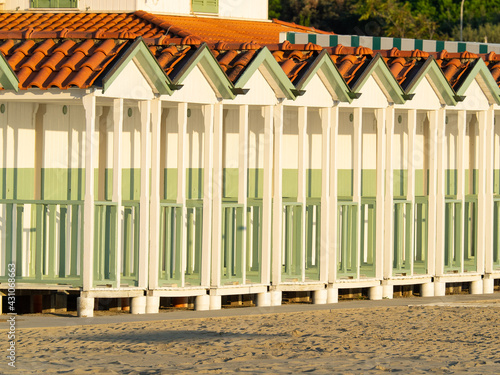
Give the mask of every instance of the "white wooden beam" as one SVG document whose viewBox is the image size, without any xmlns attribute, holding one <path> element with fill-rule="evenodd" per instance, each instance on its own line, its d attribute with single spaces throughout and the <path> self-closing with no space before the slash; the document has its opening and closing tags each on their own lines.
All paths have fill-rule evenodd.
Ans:
<svg viewBox="0 0 500 375">
<path fill-rule="evenodd" d="M 213 177 L 214 153 L 214 105 L 203 105 L 204 127 L 204 162 L 203 166 L 204 170 L 204 179 L 203 184 L 204 188 L 203 201 L 203 237 L 201 261 L 201 286 L 210 286 L 210 278 L 211 274 L 210 259 L 212 244 L 212 199 Z"/>
<path fill-rule="evenodd" d="M 263 284 L 268 285 L 271 280 L 271 271 L 272 227 L 272 212 L 273 190 L 273 126 L 274 106 L 264 106 L 264 165 L 263 188 L 263 208 L 262 231 L 261 280 Z"/>
<path fill-rule="evenodd" d="M 245 229 L 242 234 L 242 240 L 243 248 L 234 250 L 241 252 L 242 264 L 242 275 L 243 283 L 246 283 L 246 267 L 247 251 L 250 250 L 246 248 L 247 242 L 248 229 L 247 222 L 247 207 L 248 185 L 248 147 L 249 129 L 248 131 L 249 123 L 249 109 L 248 105 L 240 105 L 238 109 L 239 127 L 239 154 L 238 167 L 239 171 L 238 192 L 238 203 L 243 205 L 243 212 L 242 225 Z"/>
<path fill-rule="evenodd" d="M 436 159 L 436 217 L 434 238 L 436 239 L 435 256 L 436 275 L 440 276 L 444 274 L 444 258 L 445 236 L 445 158 L 446 156 L 444 150 L 446 143 L 446 110 L 443 108 L 438 110 L 436 116 L 436 135 L 437 137 L 435 141 L 437 150 Z"/>
<path fill-rule="evenodd" d="M 281 258 L 282 246 L 282 226 L 283 214 L 282 201 L 283 203 L 282 194 L 283 183 L 282 178 L 282 159 L 283 125 L 283 104 L 278 104 L 275 109 L 274 114 L 274 171 L 273 212 L 273 247 L 272 266 L 271 281 L 274 288 L 281 283 L 281 272 L 282 262 Z"/>
<path fill-rule="evenodd" d="M 386 148 L 385 183 L 385 190 L 384 235 L 385 239 L 384 266 L 384 278 L 390 278 L 392 275 L 393 263 L 394 235 L 394 220 L 393 216 L 394 188 L 393 155 L 395 118 L 395 112 L 393 104 L 386 109 Z"/>
<path fill-rule="evenodd" d="M 329 110 L 331 111 L 330 158 L 330 182 L 329 186 L 330 190 L 330 218 L 329 229 L 330 237 L 329 241 L 328 278 L 328 282 L 331 284 L 335 283 L 337 275 L 337 264 L 338 226 L 338 168 L 337 147 L 338 139 L 339 117 L 339 107 L 336 105 Z"/>
<path fill-rule="evenodd" d="M 461 110 L 457 112 L 458 143 L 457 146 L 457 199 L 462 200 L 465 198 L 465 171 L 466 167 L 465 152 L 466 128 L 467 128 L 466 117 L 466 110 Z"/>
<path fill-rule="evenodd" d="M 376 246 L 375 269 L 377 279 L 383 279 L 384 269 L 384 252 L 385 244 L 384 227 L 385 207 L 384 203 L 385 185 L 386 140 L 385 132 L 386 128 L 386 109 L 376 109 L 377 129 L 377 133 L 376 180 L 376 218 L 377 222 L 376 227 Z"/>
<path fill-rule="evenodd" d="M 410 226 L 410 230 L 411 262 L 411 273 L 413 276 L 414 256 L 414 241 L 415 233 L 414 235 L 415 228 L 414 221 L 415 213 L 414 215 L 415 199 L 415 143 L 417 120 L 417 110 L 412 109 L 408 111 L 408 141 L 407 164 L 407 172 L 408 176 L 407 183 L 407 200 L 411 201 L 412 207 L 411 213 L 412 217 L 410 218 L 412 225 Z"/>
<path fill-rule="evenodd" d="M 438 110 L 428 112 L 429 120 L 429 136 L 425 150 L 429 155 L 428 198 L 429 205 L 428 212 L 428 273 L 432 275 L 436 274 L 436 230 L 437 214 L 436 209 L 437 195 L 437 148 L 438 136 L 437 132 L 438 128 Z M 424 169 L 424 177 L 427 175 L 426 171 Z"/>
<path fill-rule="evenodd" d="M 354 130 L 353 135 L 354 140 L 353 155 L 353 201 L 361 204 L 362 185 L 361 187 L 362 165 L 362 160 L 363 156 L 362 147 L 362 108 L 353 108 L 353 126 Z M 360 232 L 358 229 L 358 233 Z"/>
<path fill-rule="evenodd" d="M 485 254 L 488 250 L 486 248 L 486 226 L 492 223 L 492 221 L 488 222 L 486 220 L 490 210 L 486 205 L 487 199 L 487 191 L 486 186 L 487 180 L 487 159 L 488 157 L 486 153 L 487 149 L 487 140 L 488 130 L 492 125 L 488 123 L 492 116 L 488 111 L 481 111 L 478 113 L 479 127 L 479 143 L 478 154 L 479 158 L 478 163 L 479 170 L 478 203 L 478 223 L 477 246 L 476 258 L 477 266 L 477 272 L 484 273 L 485 267 Z"/>
<path fill-rule="evenodd" d="M 149 289 L 158 289 L 158 285 L 160 254 L 160 179 L 161 173 L 160 168 L 161 146 L 161 120 L 162 104 L 160 99 L 154 99 L 151 104 L 151 188 L 150 211 L 150 230 L 149 234 L 150 238 L 149 267 Z"/>
<path fill-rule="evenodd" d="M 150 177 L 150 138 L 151 116 L 151 101 L 141 101 L 139 104 L 141 123 L 141 182 L 140 205 L 140 234 L 139 243 L 138 286 L 141 288 L 147 288 L 148 279 L 149 253 L 149 197 L 150 191 L 149 187 Z"/>
<path fill-rule="evenodd" d="M 221 259 L 222 219 L 222 203 L 223 181 L 223 143 L 223 104 L 217 103 L 214 109 L 214 158 L 213 181 L 212 191 L 213 193 L 213 210 L 212 233 L 212 248 L 211 271 L 211 287 L 217 287 L 220 285 L 221 273 Z"/>
<path fill-rule="evenodd" d="M 485 243 L 484 247 L 485 263 L 485 273 L 493 273 L 493 248 L 494 232 L 493 228 L 494 216 L 494 177 L 495 131 L 495 112 L 493 107 L 490 107 L 487 112 L 486 137 L 486 160 L 485 164 L 486 174 L 485 209 Z"/>
<path fill-rule="evenodd" d="M 89 94 L 83 97 L 83 104 L 85 112 L 86 129 L 85 140 L 85 185 L 84 208 L 84 232 L 83 265 L 81 271 L 83 282 L 83 291 L 90 291 L 93 287 L 94 230 L 94 162 L 93 158 L 95 138 L 96 108 L 96 98 L 93 94 Z"/>
<path fill-rule="evenodd" d="M 329 252 L 330 248 L 329 244 L 330 214 L 330 175 L 331 171 L 330 166 L 331 121 L 332 112 L 330 108 L 321 108 L 320 113 L 322 129 L 322 160 L 321 164 L 322 174 L 321 201 L 321 224 L 320 233 L 321 237 L 320 256 L 320 270 L 319 275 L 320 281 L 327 283 L 328 282 L 329 260 Z"/>
<path fill-rule="evenodd" d="M 302 208 L 301 229 L 302 233 L 301 238 L 301 250 L 302 268 L 301 272 L 302 278 L 301 282 L 305 281 L 305 267 L 306 259 L 305 255 L 306 251 L 306 209 L 307 189 L 306 185 L 307 181 L 307 130 L 308 112 L 307 107 L 299 107 L 298 110 L 298 188 L 297 190 L 298 194 L 297 201 L 302 204 Z"/>
<path fill-rule="evenodd" d="M 186 197 L 186 176 L 187 154 L 187 116 L 188 104 L 184 102 L 177 104 L 177 119 L 178 141 L 177 150 L 178 154 L 177 161 L 177 175 L 178 181 L 177 188 L 177 203 L 182 205 L 182 221 L 181 258 L 181 286 L 184 287 L 185 283 L 185 275 L 187 267 L 187 220 Z"/>
<path fill-rule="evenodd" d="M 116 283 L 120 287 L 121 279 L 122 249 L 123 218 L 122 197 L 122 143 L 123 121 L 124 116 L 123 111 L 124 110 L 123 99 L 114 99 L 113 102 L 113 195 L 112 199 L 117 205 L 117 214 L 116 247 Z"/>
</svg>

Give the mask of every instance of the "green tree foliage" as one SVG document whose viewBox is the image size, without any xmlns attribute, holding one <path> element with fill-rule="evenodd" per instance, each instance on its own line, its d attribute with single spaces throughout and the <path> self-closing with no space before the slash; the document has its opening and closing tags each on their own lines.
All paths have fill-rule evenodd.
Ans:
<svg viewBox="0 0 500 375">
<path fill-rule="evenodd" d="M 341 34 L 349 34 L 430 39 L 452 39 L 459 40 L 460 8 L 461 0 L 270 0 L 269 8 L 273 15 L 280 14 L 280 19 Z M 485 35 L 490 43 L 497 38 L 497 26 L 500 22 L 500 0 L 464 0 L 464 40 L 484 42 Z"/>
</svg>

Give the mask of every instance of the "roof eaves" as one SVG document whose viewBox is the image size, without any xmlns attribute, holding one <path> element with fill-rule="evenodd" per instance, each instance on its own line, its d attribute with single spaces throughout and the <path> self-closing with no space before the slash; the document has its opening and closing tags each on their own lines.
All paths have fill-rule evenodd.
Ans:
<svg viewBox="0 0 500 375">
<path fill-rule="evenodd" d="M 235 88 L 242 88 L 248 82 L 255 72 L 259 69 L 261 65 L 264 65 L 284 95 L 288 99 L 295 100 L 298 95 L 298 92 L 271 53 L 267 47 L 263 47 L 259 53 L 253 58 L 235 84 Z"/>
<path fill-rule="evenodd" d="M 211 82 L 212 86 L 219 94 L 224 99 L 235 99 L 234 86 L 225 73 L 208 47 L 207 43 L 202 43 L 199 47 L 185 63 L 181 70 L 173 77 L 173 81 L 176 85 L 180 85 L 194 68 L 194 67 L 201 63 L 202 71 L 207 75 Z"/>
<path fill-rule="evenodd" d="M 375 73 L 386 89 L 388 94 L 393 102 L 396 104 L 405 104 L 405 93 L 391 72 L 387 64 L 380 53 L 377 53 L 376 55 L 365 69 L 361 75 L 353 86 L 352 91 L 355 93 L 359 93 L 370 76 Z"/>
<path fill-rule="evenodd" d="M 453 105 L 451 106 L 457 105 L 456 94 L 439 66 L 433 56 L 428 57 L 423 65 L 416 75 L 408 85 L 405 94 L 410 95 L 415 93 L 416 89 L 424 77 L 428 75 L 432 79 L 435 84 L 430 85 L 436 90 L 438 94 L 447 105 Z"/>
<path fill-rule="evenodd" d="M 132 43 L 117 60 L 102 79 L 102 84 L 103 92 L 105 92 L 119 75 L 129 62 L 136 58 L 152 84 L 160 94 L 167 95 L 171 95 L 173 92 L 169 78 L 160 66 L 148 47 L 144 42 L 143 37 L 137 37 Z"/>
<path fill-rule="evenodd" d="M 479 73 L 481 77 L 488 90 L 489 90 L 496 104 L 500 104 L 500 89 L 497 84 L 487 67 L 483 59 L 479 58 L 475 62 L 474 66 L 460 86 L 456 91 L 458 96 L 463 96 L 470 85 L 476 78 Z"/>
<path fill-rule="evenodd" d="M 335 65 L 327 51 L 324 48 L 305 73 L 300 79 L 295 86 L 297 90 L 304 90 L 312 78 L 321 70 L 328 82 L 340 101 L 351 103 L 353 99 L 350 94 L 351 92 L 347 84 Z"/>
<path fill-rule="evenodd" d="M 0 83 L 4 89 L 9 90 L 14 90 L 17 92 L 19 89 L 19 81 L 16 74 L 6 60 L 4 55 L 0 51 Z"/>
</svg>

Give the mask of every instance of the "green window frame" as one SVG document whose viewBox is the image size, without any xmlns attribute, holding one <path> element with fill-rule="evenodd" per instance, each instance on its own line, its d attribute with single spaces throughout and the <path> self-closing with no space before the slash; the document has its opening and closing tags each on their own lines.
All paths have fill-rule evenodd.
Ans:
<svg viewBox="0 0 500 375">
<path fill-rule="evenodd" d="M 77 8 L 78 6 L 78 0 L 31 0 L 30 5 L 31 8 Z"/>
<path fill-rule="evenodd" d="M 192 12 L 209 13 L 218 13 L 219 4 L 219 0 L 192 0 Z"/>
</svg>

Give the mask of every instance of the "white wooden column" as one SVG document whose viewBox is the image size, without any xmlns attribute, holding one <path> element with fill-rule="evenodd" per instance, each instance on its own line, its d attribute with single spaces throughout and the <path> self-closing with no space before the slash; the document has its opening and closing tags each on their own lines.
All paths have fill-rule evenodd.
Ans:
<svg viewBox="0 0 500 375">
<path fill-rule="evenodd" d="M 485 166 L 486 170 L 485 207 L 485 268 L 484 273 L 493 273 L 493 240 L 494 234 L 493 230 L 494 214 L 494 159 L 495 149 L 494 145 L 495 139 L 495 113 L 492 105 L 487 112 L 486 137 L 486 161 Z"/>
<path fill-rule="evenodd" d="M 216 287 L 220 285 L 221 267 L 221 259 L 222 219 L 222 202 L 223 180 L 223 130 L 223 104 L 217 103 L 214 109 L 214 157 L 213 180 L 213 185 L 212 189 L 213 197 L 212 245 L 211 274 L 211 286 Z"/>
<path fill-rule="evenodd" d="M 436 135 L 437 137 L 435 141 L 437 149 L 436 160 L 436 169 L 437 173 L 436 180 L 436 217 L 434 238 L 436 239 L 435 256 L 436 275 L 444 275 L 444 263 L 445 229 L 445 156 L 444 150 L 446 143 L 446 110 L 443 108 L 438 110 L 436 115 L 437 124 Z"/>
<path fill-rule="evenodd" d="M 96 108 L 96 98 L 93 94 L 89 94 L 83 97 L 83 104 L 85 112 L 86 129 L 85 138 L 85 185 L 84 208 L 84 230 L 83 265 L 81 271 L 83 282 L 83 291 L 89 291 L 93 286 L 93 271 L 94 249 L 94 164 L 93 158 L 95 138 Z"/>
<path fill-rule="evenodd" d="M 274 168 L 273 215 L 273 245 L 272 266 L 271 281 L 274 288 L 281 283 L 281 272 L 282 262 L 281 258 L 282 246 L 282 223 L 283 217 L 282 200 L 282 150 L 283 128 L 283 104 L 278 104 L 275 109 L 274 114 Z"/>
<path fill-rule="evenodd" d="M 297 201 L 302 204 L 302 215 L 301 228 L 302 234 L 301 238 L 302 260 L 302 281 L 305 281 L 306 245 L 306 207 L 307 191 L 306 189 L 307 173 L 307 107 L 299 107 L 298 110 L 298 191 Z"/>
<path fill-rule="evenodd" d="M 358 211 L 356 235 L 357 235 L 356 241 L 357 245 L 357 250 L 356 248 L 358 263 L 356 266 L 357 278 L 359 278 L 360 272 L 360 261 L 361 233 L 360 229 L 362 224 L 361 212 L 362 176 L 362 159 L 363 155 L 362 150 L 362 108 L 354 108 L 353 111 L 353 166 L 353 202 L 358 203 Z"/>
<path fill-rule="evenodd" d="M 330 220 L 329 227 L 330 237 L 329 241 L 328 278 L 328 283 L 335 283 L 337 275 L 337 257 L 338 235 L 338 174 L 337 151 L 339 119 L 339 107 L 336 105 L 330 109 L 331 113 L 331 125 L 330 158 L 330 182 L 329 186 L 330 190 Z"/>
<path fill-rule="evenodd" d="M 243 283 L 246 283 L 246 254 L 248 250 L 246 249 L 247 227 L 247 207 L 248 185 L 248 125 L 248 121 L 249 109 L 248 105 L 240 105 L 238 109 L 239 125 L 239 157 L 238 166 L 239 170 L 238 189 L 238 203 L 243 205 L 243 220 L 242 225 L 245 229 L 242 234 L 242 240 L 243 248 L 235 250 L 241 252 L 242 262 L 242 267 Z"/>
<path fill-rule="evenodd" d="M 487 222 L 486 219 L 490 210 L 486 205 L 487 197 L 486 192 L 487 172 L 486 168 L 487 160 L 487 143 L 488 128 L 492 128 L 488 120 L 493 117 L 487 111 L 481 111 L 478 113 L 479 127 L 479 143 L 478 154 L 479 158 L 478 163 L 479 170 L 478 203 L 478 222 L 477 245 L 476 259 L 477 265 L 477 272 L 484 273 L 485 267 L 486 239 L 486 226 L 491 225 L 492 221 Z M 490 204 L 491 207 L 492 202 Z"/>
<path fill-rule="evenodd" d="M 321 237 L 320 256 L 320 272 L 319 276 L 321 282 L 328 283 L 329 257 L 329 243 L 330 199 L 330 150 L 331 114 L 331 108 L 321 108 L 320 113 L 322 128 L 322 160 L 321 164 L 322 174 L 321 201 L 321 224 L 320 233 Z"/>
<path fill-rule="evenodd" d="M 408 111 L 408 142 L 407 165 L 407 172 L 408 176 L 407 183 L 407 198 L 411 203 L 412 206 L 411 215 L 410 237 L 411 255 L 411 273 L 413 276 L 414 252 L 414 232 L 415 202 L 415 142 L 417 118 L 417 110 L 413 109 Z"/>
<path fill-rule="evenodd" d="M 395 117 L 394 105 L 390 105 L 386 110 L 386 151 L 385 186 L 384 229 L 385 244 L 384 253 L 384 277 L 387 278 L 392 277 L 394 240 L 394 219 L 393 215 L 394 187 L 393 156 Z"/>
<path fill-rule="evenodd" d="M 148 280 L 149 239 L 149 202 L 150 162 L 150 138 L 151 114 L 151 100 L 139 102 L 141 125 L 141 182 L 140 205 L 140 217 L 139 260 L 138 268 L 139 272 L 138 283 L 140 288 L 146 288 Z"/>
<path fill-rule="evenodd" d="M 201 261 L 201 286 L 210 286 L 211 267 L 210 262 L 211 258 L 212 238 L 212 211 L 213 177 L 214 146 L 213 142 L 214 138 L 214 105 L 203 105 L 204 127 L 204 161 L 203 165 L 204 171 L 203 185 L 204 189 L 203 200 L 203 233 Z"/>
<path fill-rule="evenodd" d="M 186 197 L 186 175 L 187 153 L 187 111 L 188 107 L 187 103 L 178 103 L 177 108 L 178 141 L 177 172 L 177 196 L 176 203 L 182 205 L 182 223 L 181 256 L 181 286 L 185 286 L 185 274 L 187 267 L 187 220 Z"/>
<path fill-rule="evenodd" d="M 270 284 L 271 278 L 271 262 L 272 238 L 272 212 L 273 190 L 273 124 L 274 106 L 264 106 L 264 153 L 263 200 L 262 233 L 261 278 L 261 282 L 266 285 Z"/>
<path fill-rule="evenodd" d="M 376 279 L 383 279 L 384 269 L 384 249 L 385 245 L 384 228 L 384 219 L 385 207 L 384 203 L 385 185 L 386 145 L 386 138 L 385 134 L 386 126 L 386 109 L 376 109 L 377 128 L 376 167 L 376 251 L 376 257 L 375 261 L 376 265 Z"/>
<path fill-rule="evenodd" d="M 154 99 L 151 104 L 151 188 L 150 211 L 150 228 L 149 235 L 150 239 L 149 266 L 149 289 L 154 289 L 158 288 L 158 274 L 159 270 L 158 265 L 160 261 L 160 189 L 160 178 L 161 174 L 160 168 L 161 146 L 161 115 L 162 109 L 160 99 Z"/>
<path fill-rule="evenodd" d="M 457 199 L 462 201 L 464 208 L 465 200 L 465 171 L 467 164 L 465 157 L 465 152 L 466 130 L 467 126 L 466 117 L 466 110 L 459 110 L 457 114 L 458 142 L 457 147 Z M 462 235 L 460 238 L 460 248 L 464 250 L 464 239 L 465 221 L 466 220 L 462 219 Z M 465 209 L 462 210 L 462 215 L 464 215 Z"/>
<path fill-rule="evenodd" d="M 122 197 L 122 149 L 123 115 L 124 106 L 123 105 L 123 99 L 114 99 L 113 102 L 113 195 L 112 199 L 117 205 L 117 209 L 116 250 L 116 283 L 119 288 L 121 281 L 122 249 L 123 218 Z"/>
<path fill-rule="evenodd" d="M 437 150 L 438 134 L 437 136 L 438 122 L 438 110 L 428 112 L 429 120 L 429 132 L 428 147 L 424 150 L 429 153 L 428 201 L 429 202 L 428 213 L 428 269 L 430 275 L 436 275 L 436 231 L 437 215 L 436 211 L 437 191 Z M 424 182 L 427 171 L 424 170 Z"/>
</svg>

